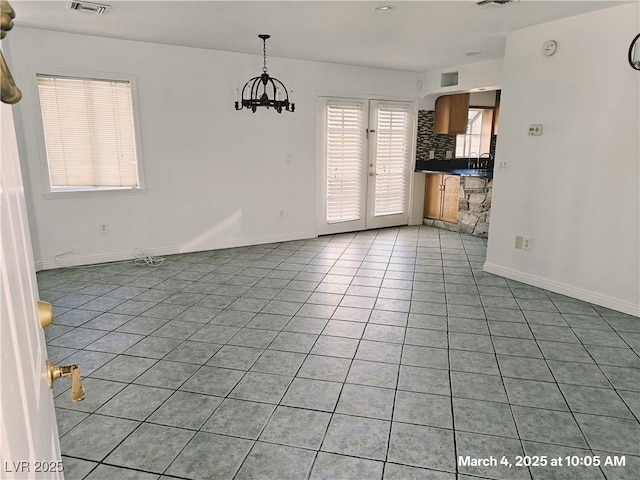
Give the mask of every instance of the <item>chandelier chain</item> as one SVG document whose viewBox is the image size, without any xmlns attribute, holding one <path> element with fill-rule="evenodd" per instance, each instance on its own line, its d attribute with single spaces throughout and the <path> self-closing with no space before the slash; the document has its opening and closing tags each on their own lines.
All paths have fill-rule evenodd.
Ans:
<svg viewBox="0 0 640 480">
<path fill-rule="evenodd" d="M 268 70 L 266 64 L 266 38 L 263 38 L 263 66 L 262 70 L 265 74 Z"/>
</svg>

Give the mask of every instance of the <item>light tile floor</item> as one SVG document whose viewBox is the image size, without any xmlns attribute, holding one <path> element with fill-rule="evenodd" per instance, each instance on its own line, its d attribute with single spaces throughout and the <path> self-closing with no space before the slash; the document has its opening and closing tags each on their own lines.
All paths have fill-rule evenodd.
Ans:
<svg viewBox="0 0 640 480">
<path fill-rule="evenodd" d="M 640 477 L 640 319 L 482 272 L 486 246 L 482 239 L 426 227 L 406 227 L 324 237 L 310 240 L 171 256 L 158 268 L 120 264 L 39 272 L 40 297 L 55 305 L 56 323 L 46 330 L 50 358 L 57 363 L 80 363 L 87 395 L 83 402 L 71 403 L 67 383 L 57 381 L 54 392 L 66 478 L 294 479 L 636 479 Z M 497 458 L 498 466 L 460 465 L 458 457 Z M 546 456 L 548 466 L 514 466 L 518 456 L 540 460 Z M 606 460 L 619 460 L 624 455 L 625 467 L 605 465 Z M 499 464 L 503 457 L 514 464 L 511 468 Z M 564 466 L 549 466 L 560 457 Z"/>
</svg>

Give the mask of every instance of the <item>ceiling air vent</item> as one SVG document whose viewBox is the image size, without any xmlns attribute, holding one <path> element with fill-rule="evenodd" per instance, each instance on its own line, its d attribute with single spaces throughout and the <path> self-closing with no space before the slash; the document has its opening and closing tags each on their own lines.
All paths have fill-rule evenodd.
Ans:
<svg viewBox="0 0 640 480">
<path fill-rule="evenodd" d="M 480 0 L 482 1 L 477 1 L 476 4 L 482 6 L 492 4 L 499 5 L 503 5 L 514 2 L 514 0 Z"/>
<path fill-rule="evenodd" d="M 67 8 L 69 9 L 91 13 L 94 13 L 100 15 L 104 14 L 112 7 L 109 5 L 89 2 L 81 1 L 76 1 L 72 0 L 67 3 Z"/>
</svg>

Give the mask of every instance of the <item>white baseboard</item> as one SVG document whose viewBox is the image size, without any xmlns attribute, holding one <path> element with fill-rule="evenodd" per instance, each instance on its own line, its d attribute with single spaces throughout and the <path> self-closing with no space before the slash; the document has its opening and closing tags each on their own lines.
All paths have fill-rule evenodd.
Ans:
<svg viewBox="0 0 640 480">
<path fill-rule="evenodd" d="M 284 234 L 261 236 L 240 239 L 192 244 L 188 243 L 182 245 L 151 248 L 140 248 L 144 253 L 154 256 L 172 255 L 176 254 L 248 246 L 314 238 L 318 235 L 313 232 L 298 232 L 291 234 Z M 35 262 L 36 271 L 68 267 L 99 264 L 113 262 L 131 260 L 136 257 L 136 251 L 132 250 L 124 252 L 115 252 L 103 254 L 75 255 L 43 260 Z"/>
<path fill-rule="evenodd" d="M 521 272 L 490 263 L 485 263 L 482 269 L 486 272 L 497 275 L 526 284 L 545 289 L 553 292 L 601 306 L 633 316 L 640 317 L 640 305 L 635 304 L 582 289 L 529 274 Z"/>
</svg>

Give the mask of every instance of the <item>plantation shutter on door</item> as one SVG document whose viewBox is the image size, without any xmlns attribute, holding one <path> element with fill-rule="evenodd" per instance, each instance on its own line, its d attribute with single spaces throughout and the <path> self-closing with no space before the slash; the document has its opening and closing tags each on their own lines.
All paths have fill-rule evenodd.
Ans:
<svg viewBox="0 0 640 480">
<path fill-rule="evenodd" d="M 407 186 L 406 179 L 408 164 L 408 157 L 410 150 L 410 114 L 409 107 L 403 105 L 381 104 L 378 108 L 376 114 L 376 167 L 374 216 L 398 214 L 406 211 L 406 190 Z"/>
<path fill-rule="evenodd" d="M 139 187 L 131 90 L 130 81 L 101 80 L 38 75 L 37 80 L 51 187 L 52 191 L 83 189 L 118 188 L 135 188 Z"/>
<path fill-rule="evenodd" d="M 326 121 L 327 125 L 326 136 L 326 223 L 333 223 L 344 222 L 360 219 L 362 210 L 362 193 L 363 143 L 362 136 L 364 129 L 364 108 L 362 103 L 338 102 L 328 102 L 326 112 Z"/>
</svg>

